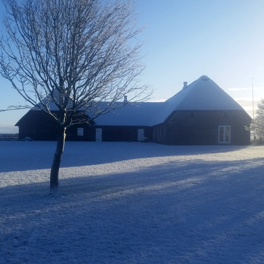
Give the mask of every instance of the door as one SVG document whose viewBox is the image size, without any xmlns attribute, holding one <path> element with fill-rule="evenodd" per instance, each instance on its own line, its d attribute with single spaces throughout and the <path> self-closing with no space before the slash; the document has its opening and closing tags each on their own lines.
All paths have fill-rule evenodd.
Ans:
<svg viewBox="0 0 264 264">
<path fill-rule="evenodd" d="M 102 128 L 96 128 L 96 141 L 101 142 L 102 140 Z"/>
<path fill-rule="evenodd" d="M 229 144 L 231 143 L 231 127 L 229 126 L 219 126 L 218 131 L 218 143 Z"/>
<path fill-rule="evenodd" d="M 138 129 L 138 141 L 144 141 L 144 137 L 145 139 L 144 134 L 144 129 Z"/>
</svg>

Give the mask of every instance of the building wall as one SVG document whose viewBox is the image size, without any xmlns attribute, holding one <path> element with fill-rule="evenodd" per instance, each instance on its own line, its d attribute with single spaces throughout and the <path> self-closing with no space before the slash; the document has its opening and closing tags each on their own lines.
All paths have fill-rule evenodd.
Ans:
<svg viewBox="0 0 264 264">
<path fill-rule="evenodd" d="M 231 126 L 231 137 L 230 144 L 235 145 L 245 145 L 250 144 L 250 132 L 245 129 L 246 126 L 249 127 L 251 119 L 245 111 L 176 111 L 171 114 L 163 124 L 152 127 L 142 126 L 91 126 L 87 124 L 76 125 L 68 128 L 66 132 L 66 140 L 89 141 L 96 141 L 96 128 L 102 128 L 102 141 L 138 141 L 138 129 L 144 129 L 144 136 L 151 141 L 164 144 L 181 145 L 212 145 L 219 144 L 219 126 Z M 43 111 L 30 111 L 18 122 L 19 130 L 19 140 L 29 137 L 35 140 L 56 140 L 57 136 L 57 123 L 53 118 Z"/>
<path fill-rule="evenodd" d="M 246 112 L 242 111 L 177 111 L 172 113 L 165 123 L 153 128 L 153 141 L 159 143 L 165 144 L 186 145 L 212 145 L 219 144 L 219 136 L 218 134 L 219 126 L 231 126 L 231 139 L 230 144 L 235 145 L 245 145 L 250 144 L 250 132 L 245 129 L 245 127 L 250 125 L 251 119 Z"/>
<path fill-rule="evenodd" d="M 151 142 L 152 138 L 152 128 L 148 127 L 136 126 L 96 126 L 96 128 L 101 128 L 102 130 L 102 141 L 138 141 L 138 129 L 144 129 L 144 136 L 148 138 Z"/>
<path fill-rule="evenodd" d="M 57 124 L 55 120 L 46 113 L 41 111 L 30 111 L 25 115 L 24 115 L 17 125 L 19 126 L 19 139 L 21 140 L 27 137 L 29 137 L 34 140 L 55 140 L 56 138 L 56 134 L 55 132 Z"/>
<path fill-rule="evenodd" d="M 58 124 L 55 119 L 43 111 L 33 111 L 31 110 L 24 116 L 22 118 L 18 123 L 19 129 L 19 139 L 22 140 L 28 137 L 34 140 L 43 140 L 52 141 L 57 139 L 57 130 Z M 94 129 L 87 124 L 81 124 L 79 125 L 75 125 L 67 128 L 66 133 L 66 140 L 78 140 L 93 141 L 95 140 L 94 133 Z M 78 136 L 78 128 L 83 128 L 83 136 Z"/>
<path fill-rule="evenodd" d="M 96 141 L 96 128 L 102 128 L 102 141 L 138 141 L 138 129 L 144 129 L 144 136 L 152 140 L 152 128 L 148 127 L 126 126 L 97 126 L 85 124 L 70 126 L 66 131 L 66 140 L 71 141 Z M 17 124 L 19 127 L 19 139 L 22 140 L 28 137 L 34 140 L 57 140 L 57 130 L 58 124 L 55 119 L 43 111 L 34 111 L 30 110 L 26 115 L 25 114 Z"/>
</svg>

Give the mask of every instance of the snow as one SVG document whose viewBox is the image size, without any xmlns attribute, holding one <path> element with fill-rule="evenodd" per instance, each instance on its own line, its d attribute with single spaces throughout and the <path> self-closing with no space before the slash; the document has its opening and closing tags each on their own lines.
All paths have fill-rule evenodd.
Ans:
<svg viewBox="0 0 264 264">
<path fill-rule="evenodd" d="M 229 110 L 244 111 L 242 107 L 213 81 L 207 76 L 204 75 L 185 87 L 165 102 L 147 102 L 136 104 L 129 104 L 126 106 L 116 110 L 114 112 L 99 116 L 95 121 L 97 125 L 117 125 L 124 126 L 128 125 L 135 126 L 141 125 L 142 126 L 154 126 L 163 123 L 173 111 L 198 111 L 204 110 L 207 111 L 220 110 L 227 111 Z"/>
<path fill-rule="evenodd" d="M 242 107 L 213 81 L 204 75 L 185 87 L 165 102 L 152 102 L 130 103 L 120 108 L 123 102 L 116 102 L 113 106 L 113 108 L 118 108 L 113 111 L 103 115 L 98 116 L 95 120 L 96 125 L 111 126 L 154 126 L 165 122 L 171 113 L 175 111 L 182 111 L 186 110 L 190 111 L 203 110 L 207 111 L 218 110 L 232 110 L 245 111 Z M 43 102 L 49 105 L 50 110 L 56 111 L 58 109 L 54 102 L 44 99 Z M 100 105 L 102 110 L 107 108 L 109 103 L 103 101 Z M 88 116 L 93 117 L 96 111 L 96 108 L 88 112 Z M 34 107 L 29 111 L 39 111 L 38 107 Z M 39 105 L 40 108 L 44 108 L 40 103 Z"/>
<path fill-rule="evenodd" d="M 60 174 L 60 192 L 58 196 L 49 195 L 49 170 L 55 148 L 55 142 L 7 142 L 1 141 L 0 150 L 0 263 L 142 263 L 264 263 L 264 182 L 263 178 L 264 164 L 264 146 L 170 146 L 151 143 L 71 142 L 66 143 Z"/>
<path fill-rule="evenodd" d="M 201 77 L 185 88 L 184 87 L 183 91 L 187 90 L 187 94 L 183 99 L 177 106 L 174 110 L 243 110 L 243 108 L 231 97 L 223 90 L 219 87 L 216 83 L 206 76 L 201 76 Z"/>
<path fill-rule="evenodd" d="M 125 106 L 118 108 L 111 112 L 103 115 L 98 116 L 95 121 L 97 125 L 112 126 L 148 126 L 152 124 L 151 120 L 163 109 L 165 103 L 159 102 L 142 102 L 138 103 L 130 103 Z M 118 103 L 115 104 L 118 105 Z M 122 104 L 124 103 L 119 103 Z"/>
<path fill-rule="evenodd" d="M 199 111 L 204 110 L 206 111 L 223 110 L 223 111 L 232 110 L 244 111 L 244 109 L 231 97 L 223 90 L 213 81 L 207 76 L 204 75 L 199 78 L 190 84 L 183 88 L 183 89 L 163 103 L 164 106 L 161 112 L 152 120 L 151 125 L 155 125 L 164 122 L 169 115 L 174 111 Z"/>
<path fill-rule="evenodd" d="M 222 110 L 226 111 L 228 110 L 245 111 L 242 107 L 213 81 L 207 76 L 204 75 L 185 87 L 165 102 L 146 102 L 135 104 L 129 104 L 126 106 L 104 115 L 99 116 L 95 121 L 97 125 L 142 126 L 154 126 L 163 123 L 173 111 L 182 111 L 186 110 L 191 111 L 203 110 L 207 111 L 218 110 Z"/>
</svg>

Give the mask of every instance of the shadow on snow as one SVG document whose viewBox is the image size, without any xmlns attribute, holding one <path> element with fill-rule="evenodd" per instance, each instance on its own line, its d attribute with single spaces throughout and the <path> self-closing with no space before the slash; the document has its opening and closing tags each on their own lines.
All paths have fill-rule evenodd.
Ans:
<svg viewBox="0 0 264 264">
<path fill-rule="evenodd" d="M 263 223 L 264 217 L 264 183 L 261 176 L 264 168 L 261 158 L 243 161 L 219 162 L 192 161 L 188 164 L 171 162 L 161 165 L 149 167 L 136 172 L 88 177 L 61 179 L 61 193 L 57 196 L 47 195 L 48 189 L 47 183 L 13 186 L 0 189 L 0 235 L 0 253 L 6 263 L 12 262 L 45 263 L 67 263 L 71 262 L 88 263 L 262 263 L 264 259 L 263 249 L 264 245 Z"/>
<path fill-rule="evenodd" d="M 152 143 L 141 143 L 133 142 L 129 143 L 123 142 L 66 142 L 65 149 L 62 160 L 61 167 L 72 167 L 92 165 L 102 164 L 134 159 L 159 157 L 180 156 L 205 154 L 216 153 L 222 153 L 239 150 L 248 147 L 246 146 L 232 146 L 228 145 L 206 146 L 175 146 L 163 145 Z M 0 147 L 1 151 L 0 156 L 1 159 L 0 172 L 19 171 L 45 169 L 50 169 L 52 162 L 56 146 L 56 142 L 50 141 L 35 141 L 31 142 L 25 141 L 13 141 L 15 142 L 0 141 Z"/>
</svg>

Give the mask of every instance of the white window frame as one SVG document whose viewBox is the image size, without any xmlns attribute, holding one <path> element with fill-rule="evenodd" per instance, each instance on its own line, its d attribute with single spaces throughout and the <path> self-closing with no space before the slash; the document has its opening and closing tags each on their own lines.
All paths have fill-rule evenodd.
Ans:
<svg viewBox="0 0 264 264">
<path fill-rule="evenodd" d="M 231 126 L 224 125 L 220 125 L 219 127 L 218 125 L 218 143 L 223 144 L 230 144 L 231 142 Z"/>
</svg>

